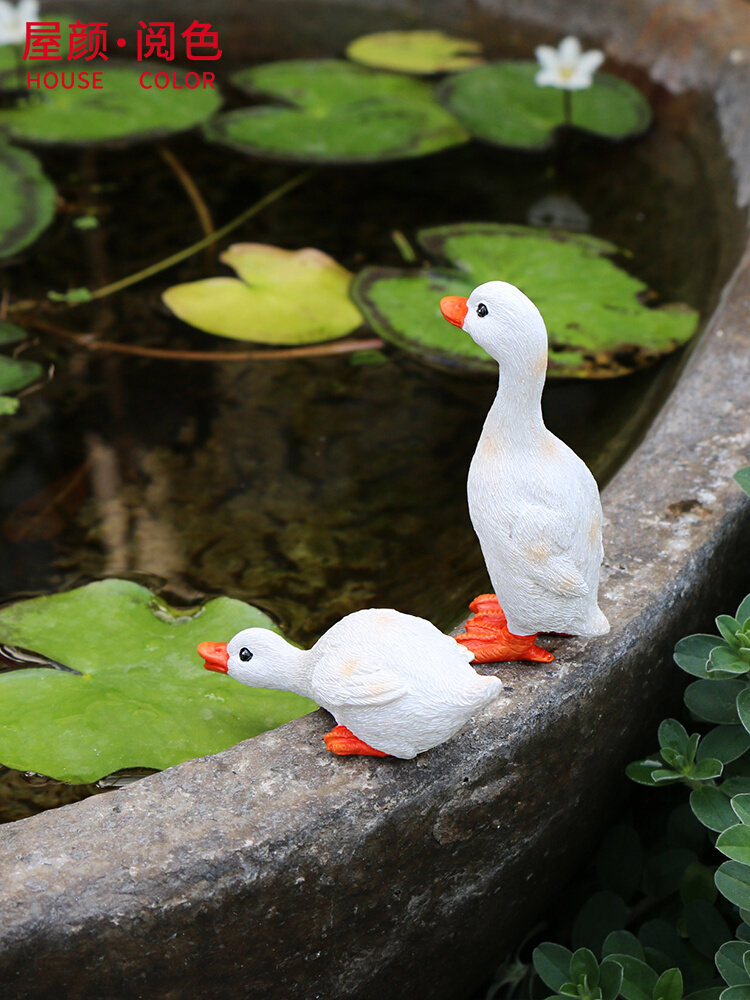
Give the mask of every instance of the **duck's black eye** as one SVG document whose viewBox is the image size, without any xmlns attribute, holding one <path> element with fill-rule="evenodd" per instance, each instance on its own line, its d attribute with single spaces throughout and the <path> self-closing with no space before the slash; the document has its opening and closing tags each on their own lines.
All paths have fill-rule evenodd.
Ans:
<svg viewBox="0 0 750 1000">
<path fill-rule="evenodd" d="M 241 661 L 246 662 L 252 659 L 253 654 L 247 647 L 243 647 L 239 652 L 239 657 Z"/>
<path fill-rule="evenodd" d="M 488 313 L 488 309 L 484 303 L 480 303 L 478 306 L 476 311 L 478 316 L 483 319 Z"/>
</svg>

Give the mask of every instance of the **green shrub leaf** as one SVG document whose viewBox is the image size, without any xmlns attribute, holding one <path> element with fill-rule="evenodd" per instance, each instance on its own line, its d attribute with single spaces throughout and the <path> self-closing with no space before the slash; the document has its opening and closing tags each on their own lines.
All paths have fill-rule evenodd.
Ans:
<svg viewBox="0 0 750 1000">
<path fill-rule="evenodd" d="M 743 600 L 737 609 L 736 618 L 738 621 L 744 625 L 747 620 L 750 619 L 750 595 L 747 595 Z M 748 479 L 750 485 L 750 467 L 748 467 Z"/>
<path fill-rule="evenodd" d="M 692 791 L 690 797 L 690 806 L 694 814 L 702 824 L 712 831 L 721 832 L 732 826 L 736 823 L 736 817 L 729 799 L 723 792 L 716 788 L 708 786 L 703 786 Z"/>
<path fill-rule="evenodd" d="M 534 949 L 532 958 L 535 970 L 547 987 L 558 992 L 561 986 L 568 982 L 570 977 L 570 965 L 572 957 L 572 952 L 560 945 L 554 943 L 546 942 Z"/>
<path fill-rule="evenodd" d="M 679 640 L 675 647 L 674 659 L 678 666 L 688 673 L 701 678 L 707 677 L 706 666 L 712 650 L 719 645 L 724 645 L 723 641 L 714 635 L 702 634 L 695 634 Z"/>
<path fill-rule="evenodd" d="M 671 770 L 663 769 L 661 770 L 657 770 L 652 773 L 652 778 L 655 784 L 668 784 L 683 780 L 683 774 Z"/>
<path fill-rule="evenodd" d="M 735 775 L 722 782 L 721 787 L 721 791 L 730 798 L 744 794 L 750 794 L 750 777 L 742 775 Z"/>
<path fill-rule="evenodd" d="M 653 992 L 657 982 L 657 974 L 650 966 L 628 954 L 618 953 L 607 956 L 609 959 L 621 965 L 623 969 L 623 980 L 621 988 L 621 995 L 627 1000 L 652 1000 Z"/>
<path fill-rule="evenodd" d="M 44 669 L 26 669 L 0 674 L 0 697 L 4 710 L 0 725 L 0 762 L 22 771 L 35 771 L 67 782 L 88 783 L 123 767 L 164 768 L 196 756 L 216 752 L 314 709 L 313 703 L 286 692 L 255 690 L 205 670 L 195 648 L 203 640 L 227 641 L 238 629 L 252 626 L 273 627 L 269 619 L 254 607 L 225 597 L 212 600 L 194 614 L 165 613 L 148 590 L 128 581 L 111 579 L 55 595 L 20 602 L 0 608 L 0 633 L 4 642 L 35 650 L 80 671 L 79 675 Z"/>
<path fill-rule="evenodd" d="M 624 928 L 627 917 L 627 907 L 623 899 L 613 892 L 605 890 L 593 894 L 582 906 L 574 922 L 571 934 L 571 940 L 574 948 L 587 948 L 596 953 L 600 953 L 604 940 L 610 932 Z"/>
<path fill-rule="evenodd" d="M 726 941 L 717 951 L 715 957 L 716 966 L 722 977 L 729 986 L 750 984 L 750 977 L 745 967 L 743 959 L 746 954 L 750 954 L 750 950 L 746 943 L 738 941 Z"/>
<path fill-rule="evenodd" d="M 618 954 L 624 954 L 644 962 L 645 958 L 643 946 L 635 935 L 628 931 L 622 930 L 611 932 L 605 939 L 602 949 L 602 956 L 605 958 Z"/>
<path fill-rule="evenodd" d="M 720 1000 L 750 1000 L 750 986 L 746 985 L 736 985 L 728 988 L 721 992 L 720 996 Z"/>
<path fill-rule="evenodd" d="M 750 868 L 743 864 L 734 860 L 730 860 L 722 864 L 717 870 L 715 876 L 716 885 L 721 894 L 731 902 L 738 906 L 745 908 L 750 908 Z"/>
<path fill-rule="evenodd" d="M 690 954 L 683 940 L 674 925 L 663 919 L 654 919 L 644 923 L 639 930 L 639 938 L 644 948 L 652 952 L 657 952 L 665 958 L 664 969 L 677 965 L 685 974 L 690 972 Z M 711 872 L 711 882 L 713 888 L 713 872 Z M 716 891 L 714 886 L 714 897 Z"/>
<path fill-rule="evenodd" d="M 676 719 L 664 719 L 660 725 L 658 731 L 658 738 L 661 749 L 669 748 L 680 754 L 684 754 L 686 750 L 688 742 L 688 734 L 685 728 Z"/>
<path fill-rule="evenodd" d="M 750 671 L 750 662 L 746 662 L 738 653 L 738 651 L 728 646 L 716 646 L 711 652 L 707 668 L 709 676 L 716 672 L 723 672 L 729 674 L 744 674 Z"/>
<path fill-rule="evenodd" d="M 699 952 L 712 960 L 717 950 L 731 935 L 726 922 L 714 905 L 705 900 L 696 900 L 684 905 L 683 917 L 688 935 L 692 945 Z"/>
<path fill-rule="evenodd" d="M 733 811 L 743 824 L 747 824 L 750 829 L 750 793 L 746 792 L 733 796 L 731 800 L 731 806 Z"/>
<path fill-rule="evenodd" d="M 604 961 L 600 968 L 600 972 L 599 987 L 602 992 L 602 1000 L 616 1000 L 621 990 L 623 978 L 623 967 L 614 961 Z"/>
<path fill-rule="evenodd" d="M 750 496 L 750 466 L 746 466 L 734 474 L 733 478 L 744 491 Z M 742 620 L 743 616 L 738 613 L 737 617 Z M 750 617 L 750 610 L 744 617 Z"/>
<path fill-rule="evenodd" d="M 733 725 L 739 721 L 738 710 L 738 695 L 749 689 L 740 681 L 728 679 L 724 680 L 698 680 L 689 685 L 684 694 L 685 703 L 691 712 L 698 718 L 708 722 Z"/>
<path fill-rule="evenodd" d="M 580 985 L 584 985 L 585 979 L 589 988 L 595 988 L 599 983 L 599 965 L 593 952 L 586 948 L 578 948 L 573 954 L 570 964 L 570 977 L 573 982 Z"/>
<path fill-rule="evenodd" d="M 750 731 L 750 687 L 744 685 L 737 699 L 737 709 L 740 721 L 746 730 Z"/>
<path fill-rule="evenodd" d="M 732 859 L 746 865 L 750 865 L 750 827 L 740 823 L 728 828 L 719 835 L 716 842 L 716 848 Z"/>
<path fill-rule="evenodd" d="M 348 291 L 352 275 L 332 258 L 320 250 L 309 248 L 293 251 L 262 244 L 247 243 L 234 245 L 222 253 L 220 259 L 235 271 L 239 277 L 216 277 L 172 286 L 163 293 L 163 301 L 182 320 L 206 332 L 235 339 L 275 345 L 299 345 L 338 339 L 353 331 L 362 323 L 362 316 L 349 297 Z"/>
<path fill-rule="evenodd" d="M 696 328 L 697 315 L 681 308 L 646 308 L 640 301 L 645 285 L 616 266 L 609 257 L 618 252 L 617 246 L 586 235 L 491 223 L 464 223 L 420 231 L 418 238 L 432 260 L 439 258 L 454 262 L 455 270 L 426 269 L 419 271 L 367 266 L 355 279 L 351 293 L 372 328 L 384 338 L 433 365 L 494 373 L 497 365 L 466 333 L 443 320 L 438 303 L 446 295 L 468 296 L 476 285 L 500 277 L 516 285 L 536 303 L 545 319 L 550 343 L 548 376 L 601 378 L 617 376 L 652 362 L 659 355 L 670 352 L 691 337 Z M 588 289 L 585 301 L 581 298 L 580 287 Z M 624 352 L 630 360 L 620 363 Z"/>
<path fill-rule="evenodd" d="M 722 774 L 723 768 L 723 764 L 719 760 L 711 758 L 705 758 L 693 767 L 690 773 L 690 777 L 695 780 L 710 780 L 718 777 Z"/>
<path fill-rule="evenodd" d="M 728 642 L 730 646 L 737 647 L 736 633 L 741 628 L 741 623 L 733 617 L 728 615 L 720 615 L 715 619 L 717 627 L 724 639 Z"/>
<path fill-rule="evenodd" d="M 662 767 L 662 761 L 658 758 L 648 758 L 643 760 L 633 762 L 626 767 L 626 776 L 637 783 L 651 787 L 655 787 L 657 783 L 652 776 L 654 772 Z"/>
<path fill-rule="evenodd" d="M 653 1000 L 682 1000 L 683 990 L 683 980 L 681 971 L 677 968 L 673 968 L 664 972 L 658 979 L 653 992 Z"/>
<path fill-rule="evenodd" d="M 699 761 L 705 758 L 715 758 L 727 764 L 741 757 L 750 747 L 750 733 L 741 725 L 720 725 L 708 732 L 701 740 L 697 755 Z"/>
<path fill-rule="evenodd" d="M 562 91 L 551 87 L 539 87 L 534 81 L 539 68 L 536 62 L 504 61 L 478 67 L 448 78 L 438 90 L 438 98 L 475 137 L 494 145 L 532 150 L 544 150 L 553 143 L 556 131 L 565 123 L 565 108 Z M 651 121 L 651 110 L 644 96 L 626 81 L 605 73 L 597 73 L 592 86 L 572 94 L 572 127 L 609 139 L 622 139 L 646 131 Z"/>
<path fill-rule="evenodd" d="M 652 854 L 647 859 L 645 870 L 644 891 L 655 898 L 660 899 L 678 891 L 684 873 L 688 866 L 696 862 L 697 858 L 693 851 L 682 849 L 671 849 Z"/>
<path fill-rule="evenodd" d="M 427 82 L 351 64 L 343 60 L 287 60 L 243 70 L 231 76 L 232 84 L 252 95 L 268 95 L 285 103 L 237 109 L 217 116 L 204 128 L 206 138 L 248 154 L 282 160 L 317 163 L 362 163 L 418 157 L 466 142 L 469 136 L 457 120 L 434 100 L 431 86 Z"/>
<path fill-rule="evenodd" d="M 699 900 L 704 900 L 712 904 L 716 901 L 717 891 L 714 881 L 714 869 L 697 862 L 688 866 L 683 874 L 680 884 L 680 896 L 684 904 Z"/>
</svg>

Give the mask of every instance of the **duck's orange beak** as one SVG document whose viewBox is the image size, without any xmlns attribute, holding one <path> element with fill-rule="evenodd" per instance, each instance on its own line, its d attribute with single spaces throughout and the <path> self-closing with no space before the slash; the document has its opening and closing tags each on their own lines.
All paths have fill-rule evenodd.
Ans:
<svg viewBox="0 0 750 1000">
<path fill-rule="evenodd" d="M 446 320 L 457 327 L 462 328 L 468 309 L 468 298 L 457 296 L 448 296 L 442 298 L 440 302 L 441 313 Z"/>
<path fill-rule="evenodd" d="M 226 643 L 206 642 L 199 643 L 197 649 L 198 653 L 205 661 L 204 665 L 206 669 L 222 673 L 228 673 L 228 661 L 229 657 Z"/>
</svg>

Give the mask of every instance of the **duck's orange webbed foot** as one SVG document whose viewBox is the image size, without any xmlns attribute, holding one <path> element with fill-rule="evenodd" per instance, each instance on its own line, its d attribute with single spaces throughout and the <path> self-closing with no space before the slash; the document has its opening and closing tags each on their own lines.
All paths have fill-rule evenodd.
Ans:
<svg viewBox="0 0 750 1000">
<path fill-rule="evenodd" d="M 343 725 L 338 725 L 323 737 L 328 750 L 337 755 L 367 755 L 385 757 L 390 755 L 369 746 L 358 738 Z"/>
<path fill-rule="evenodd" d="M 469 606 L 474 615 L 467 621 L 464 632 L 456 636 L 456 641 L 468 648 L 474 655 L 474 661 L 479 663 L 490 662 L 517 661 L 550 662 L 554 659 L 554 655 L 536 644 L 537 635 L 519 636 L 508 631 L 506 617 L 494 594 L 485 594 L 477 597 Z"/>
</svg>

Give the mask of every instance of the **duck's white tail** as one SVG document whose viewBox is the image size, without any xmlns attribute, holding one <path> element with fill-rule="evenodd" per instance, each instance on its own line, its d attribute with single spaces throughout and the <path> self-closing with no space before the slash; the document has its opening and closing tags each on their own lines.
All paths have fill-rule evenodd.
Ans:
<svg viewBox="0 0 750 1000">
<path fill-rule="evenodd" d="M 606 617 L 601 610 L 597 606 L 595 615 L 592 615 L 590 620 L 586 622 L 586 627 L 581 629 L 577 634 L 586 637 L 592 637 L 607 634 L 610 630 L 610 625 Z"/>
</svg>

